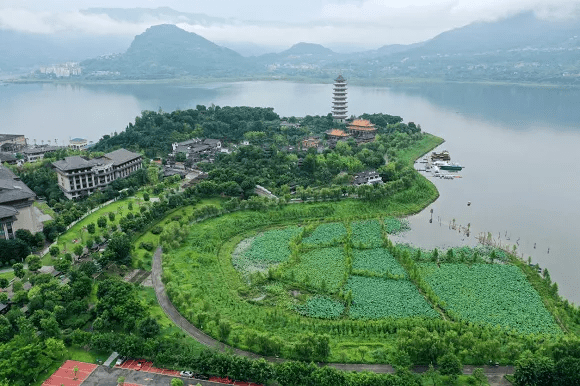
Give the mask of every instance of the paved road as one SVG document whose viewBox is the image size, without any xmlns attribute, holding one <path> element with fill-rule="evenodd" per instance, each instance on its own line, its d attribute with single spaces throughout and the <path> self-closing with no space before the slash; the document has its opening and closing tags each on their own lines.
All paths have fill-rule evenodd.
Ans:
<svg viewBox="0 0 580 386">
<path fill-rule="evenodd" d="M 211 337 L 193 325 L 178 312 L 169 299 L 163 283 L 161 279 L 162 271 L 162 250 L 159 246 L 153 255 L 152 276 L 152 280 L 153 284 L 159 304 L 170 319 L 183 330 L 199 342 L 209 347 L 217 348 L 219 351 L 233 350 L 234 354 L 256 359 L 263 358 L 272 362 L 281 362 L 285 360 L 271 357 L 265 357 L 249 352 L 231 347 L 224 344 Z M 464 374 L 472 374 L 475 367 L 483 367 L 490 386 L 506 386 L 511 385 L 503 376 L 507 374 L 513 374 L 514 370 L 513 366 L 464 366 L 463 370 Z M 341 370 L 348 371 L 369 371 L 377 373 L 393 373 L 394 369 L 391 365 L 379 364 L 346 364 L 332 363 L 327 365 Z M 415 366 L 414 371 L 420 373 L 427 370 L 427 366 Z"/>
</svg>

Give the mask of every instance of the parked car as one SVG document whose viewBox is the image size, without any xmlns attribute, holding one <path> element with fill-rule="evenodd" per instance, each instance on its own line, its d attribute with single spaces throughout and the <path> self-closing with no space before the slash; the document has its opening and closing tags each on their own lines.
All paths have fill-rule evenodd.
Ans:
<svg viewBox="0 0 580 386">
<path fill-rule="evenodd" d="M 117 359 L 116 364 L 118 366 L 119 366 L 123 364 L 126 360 L 126 357 L 122 356 L 121 356 Z"/>
<path fill-rule="evenodd" d="M 193 376 L 193 372 L 191 371 L 181 371 L 180 374 L 181 378 L 182 377 L 192 378 Z"/>
</svg>

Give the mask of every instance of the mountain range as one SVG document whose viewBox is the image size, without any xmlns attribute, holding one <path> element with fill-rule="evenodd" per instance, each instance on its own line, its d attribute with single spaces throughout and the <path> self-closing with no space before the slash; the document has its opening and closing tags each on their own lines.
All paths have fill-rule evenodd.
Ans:
<svg viewBox="0 0 580 386">
<path fill-rule="evenodd" d="M 155 25 L 136 37 L 125 52 L 86 60 L 81 63 L 84 78 L 147 79 L 186 77 L 277 77 L 295 76 L 328 80 L 341 71 L 347 78 L 364 82 L 397 78 L 410 78 L 469 81 L 522 82 L 576 84 L 580 82 L 580 21 L 552 22 L 539 19 L 530 12 L 492 22 L 479 22 L 443 33 L 427 41 L 408 45 L 388 45 L 375 49 L 345 54 L 336 52 L 319 44 L 299 43 L 281 52 L 245 57 L 233 50 L 216 44 L 194 33 L 187 32 L 171 24 Z M 153 14 L 145 9 L 132 10 L 129 15 L 122 13 L 116 16 L 111 10 L 93 9 L 86 12 L 105 12 L 112 17 L 141 21 L 167 14 L 177 20 L 195 20 L 199 23 L 216 21 L 203 14 L 183 14 L 164 7 Z"/>
</svg>

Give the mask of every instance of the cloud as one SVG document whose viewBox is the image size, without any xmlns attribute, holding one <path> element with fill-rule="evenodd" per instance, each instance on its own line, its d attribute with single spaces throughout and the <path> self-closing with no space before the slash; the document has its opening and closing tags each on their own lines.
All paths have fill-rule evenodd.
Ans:
<svg viewBox="0 0 580 386">
<path fill-rule="evenodd" d="M 203 25 L 179 24 L 182 28 L 214 41 L 251 42 L 264 45 L 287 46 L 303 41 L 323 44 L 344 43 L 372 48 L 387 44 L 399 43 L 406 44 L 425 40 L 447 30 L 460 27 L 479 20 L 493 20 L 527 10 L 534 10 L 539 17 L 550 19 L 560 19 L 580 15 L 580 0 L 405 0 L 304 0 L 284 1 L 262 12 L 267 0 L 249 0 L 234 2 L 217 0 L 199 7 L 202 13 L 221 7 L 232 11 L 243 6 L 245 14 L 252 13 L 255 17 L 254 21 L 231 20 L 222 23 L 212 22 Z M 0 10 L 0 28 L 46 34 L 67 31 L 99 35 L 114 35 L 135 36 L 153 25 L 168 22 L 161 17 L 149 19 L 135 23 L 111 19 L 108 15 L 82 13 L 71 8 L 76 1 L 79 7 L 94 6 L 114 6 L 114 0 L 64 0 L 63 8 L 57 8 L 55 0 L 47 0 L 52 6 L 33 10 L 32 0 L 6 1 L 9 6 Z M 177 0 L 143 0 L 141 7 L 169 5 L 177 9 L 191 9 L 195 5 Z M 132 0 L 122 6 L 138 4 L 138 0 Z M 211 15 L 222 16 L 214 11 Z"/>
<path fill-rule="evenodd" d="M 5 29 L 33 33 L 48 34 L 65 31 L 80 32 L 96 35 L 135 35 L 141 33 L 147 28 L 152 25 L 162 23 L 162 21 L 150 21 L 147 23 L 132 23 L 116 21 L 105 15 L 85 14 L 78 11 L 62 12 L 58 13 L 43 11 L 33 11 L 21 8 L 5 8 L 0 10 L 0 28 Z"/>
</svg>

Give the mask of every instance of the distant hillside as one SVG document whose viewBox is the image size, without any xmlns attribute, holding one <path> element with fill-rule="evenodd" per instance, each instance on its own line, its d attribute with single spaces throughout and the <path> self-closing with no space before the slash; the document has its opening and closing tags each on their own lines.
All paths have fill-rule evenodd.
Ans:
<svg viewBox="0 0 580 386">
<path fill-rule="evenodd" d="M 277 55 L 281 56 L 330 56 L 335 54 L 333 51 L 319 44 L 301 42 L 294 45 L 290 48 Z"/>
<path fill-rule="evenodd" d="M 71 61 L 79 61 L 106 54 L 125 51 L 131 42 L 129 38 L 102 36 L 91 36 L 75 34 L 63 34 L 47 35 L 5 30 L 0 29 L 0 72 L 27 72 L 41 65 L 48 65 Z"/>
<path fill-rule="evenodd" d="M 120 55 L 89 60 L 82 63 L 85 72 L 89 77 L 92 72 L 101 71 L 106 71 L 119 74 L 119 76 L 133 78 L 146 77 L 166 78 L 185 75 L 206 76 L 235 75 L 247 67 L 246 59 L 234 51 L 224 47 L 219 46 L 196 34 L 185 31 L 173 25 L 166 24 L 150 27 L 143 34 L 136 36 L 128 50 Z"/>
</svg>

